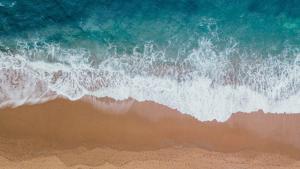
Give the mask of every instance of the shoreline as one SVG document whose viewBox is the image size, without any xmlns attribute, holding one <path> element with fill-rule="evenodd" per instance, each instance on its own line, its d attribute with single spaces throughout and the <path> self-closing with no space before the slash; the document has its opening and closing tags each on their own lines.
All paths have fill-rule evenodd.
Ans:
<svg viewBox="0 0 300 169">
<path fill-rule="evenodd" d="M 33 105 L 25 105 L 14 108 L 8 108 L 0 109 L 0 166 L 5 163 L 7 168 L 16 165 L 22 165 L 24 161 L 31 162 L 37 159 L 51 160 L 58 161 L 67 167 L 73 167 L 78 165 L 95 166 L 100 165 L 101 158 L 108 160 L 112 166 L 118 166 L 118 161 L 123 160 L 128 161 L 124 167 L 132 161 L 141 165 L 153 156 L 166 160 L 163 155 L 159 155 L 161 151 L 169 152 L 170 156 L 167 161 L 172 162 L 180 161 L 178 155 L 184 152 L 189 156 L 200 156 L 204 159 L 209 157 L 212 162 L 221 157 L 232 159 L 242 160 L 245 165 L 251 164 L 252 156 L 259 157 L 268 154 L 266 158 L 271 158 L 271 164 L 280 158 L 291 162 L 283 163 L 291 169 L 295 163 L 299 168 L 300 152 L 300 114 L 275 114 L 259 112 L 245 113 L 235 113 L 225 122 L 210 121 L 202 122 L 190 116 L 156 103 L 148 101 L 140 102 L 132 100 L 118 101 L 108 98 L 97 100 L 110 106 L 104 107 L 95 106 L 97 101 L 89 96 L 80 100 L 70 101 L 62 98 L 58 98 L 44 103 Z M 107 153 L 112 152 L 119 153 L 126 152 L 130 155 L 120 156 L 116 159 L 100 155 L 103 151 Z M 134 160 L 136 156 L 141 156 L 148 153 L 144 159 Z M 78 151 L 85 155 L 76 158 Z M 192 164 L 201 165 L 194 158 Z M 264 160 L 258 159 L 263 166 Z M 167 169 L 171 163 L 166 163 Z"/>
</svg>

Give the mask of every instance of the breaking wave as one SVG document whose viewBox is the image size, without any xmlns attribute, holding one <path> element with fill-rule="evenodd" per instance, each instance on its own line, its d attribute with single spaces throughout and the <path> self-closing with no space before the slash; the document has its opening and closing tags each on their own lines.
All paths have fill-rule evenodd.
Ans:
<svg viewBox="0 0 300 169">
<path fill-rule="evenodd" d="M 149 100 L 157 102 L 191 115 L 201 120 L 209 120 L 216 119 L 222 121 L 226 120 L 232 113 L 239 111 L 254 111 L 260 109 L 270 112 L 279 112 L 298 113 L 300 109 L 300 51 L 295 48 L 285 48 L 281 53 L 262 57 L 257 54 L 241 51 L 237 43 L 232 42 L 224 48 L 220 49 L 209 39 L 203 38 L 198 40 L 198 46 L 186 52 L 185 57 L 166 57 L 165 50 L 159 48 L 153 43 L 145 43 L 140 50 L 137 46 L 129 53 L 122 53 L 114 52 L 114 45 L 108 46 L 101 58 L 95 56 L 91 51 L 84 48 L 66 48 L 56 43 L 19 41 L 15 50 L 3 47 L 0 51 L 0 102 L 1 106 L 11 105 L 16 106 L 28 103 L 35 103 L 47 100 L 60 95 L 72 100 L 76 100 L 86 95 L 90 95 L 98 97 L 110 97 L 121 100 L 131 97 L 140 101 Z"/>
</svg>

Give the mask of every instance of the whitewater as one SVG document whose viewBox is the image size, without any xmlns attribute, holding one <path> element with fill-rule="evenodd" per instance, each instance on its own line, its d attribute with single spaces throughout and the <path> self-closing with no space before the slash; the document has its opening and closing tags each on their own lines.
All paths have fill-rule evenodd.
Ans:
<svg viewBox="0 0 300 169">
<path fill-rule="evenodd" d="M 163 50 L 158 50 L 150 43 L 144 45 L 143 53 L 134 50 L 131 55 L 125 54 L 120 55 L 115 54 L 97 61 L 87 49 L 66 49 L 57 44 L 42 43 L 29 46 L 27 42 L 18 42 L 18 48 L 14 51 L 6 50 L 0 52 L 0 96 L 1 106 L 11 105 L 16 106 L 28 103 L 39 103 L 58 96 L 63 96 L 75 101 L 86 95 L 98 97 L 109 97 L 119 100 L 133 98 L 139 101 L 147 100 L 157 102 L 193 116 L 201 120 L 216 120 L 223 121 L 229 118 L 232 113 L 240 111 L 247 112 L 254 111 L 261 109 L 267 112 L 280 113 L 297 113 L 300 109 L 300 54 L 298 50 L 281 52 L 281 56 L 271 57 L 267 59 L 255 60 L 243 56 L 232 58 L 233 53 L 240 52 L 236 44 L 217 52 L 215 45 L 207 39 L 200 39 L 197 48 L 192 49 L 185 58 L 166 58 Z M 277 59 L 288 54 L 291 59 L 288 61 Z"/>
<path fill-rule="evenodd" d="M 195 117 L 200 120 L 212 120 L 225 121 L 232 113 L 240 111 L 249 112 L 261 109 L 266 112 L 277 113 L 300 113 L 300 3 L 292 0 L 270 0 L 266 1 L 248 0 L 241 1 L 213 0 L 179 0 L 175 3 L 171 0 L 131 0 L 130 3 L 122 0 L 50 0 L 42 1 L 0 0 L 0 107 L 39 103 L 59 97 L 77 100 L 85 96 L 108 97 L 118 100 L 135 99 L 139 101 L 154 101 Z"/>
</svg>

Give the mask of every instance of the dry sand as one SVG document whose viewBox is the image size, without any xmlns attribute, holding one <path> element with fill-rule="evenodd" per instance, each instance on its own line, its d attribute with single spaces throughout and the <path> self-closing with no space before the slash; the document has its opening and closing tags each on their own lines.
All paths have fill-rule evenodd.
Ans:
<svg viewBox="0 0 300 169">
<path fill-rule="evenodd" d="M 214 121 L 210 122 L 201 122 L 188 115 L 184 115 L 177 111 L 152 102 L 136 102 L 132 100 L 117 102 L 108 98 L 98 100 L 88 97 L 83 100 L 73 102 L 63 99 L 58 99 L 37 105 L 26 105 L 15 108 L 0 109 L 0 169 L 8 169 L 47 168 L 51 169 L 62 168 L 131 168 L 209 168 L 214 169 L 223 168 L 234 169 L 257 168 L 300 168 L 300 114 L 267 114 L 262 112 L 244 113 L 236 113 L 227 121 L 222 123 Z M 115 106 L 120 105 L 131 105 L 122 111 L 115 111 L 116 109 L 101 109 L 98 105 L 104 104 Z M 93 99 L 94 105 L 90 104 Z"/>
</svg>

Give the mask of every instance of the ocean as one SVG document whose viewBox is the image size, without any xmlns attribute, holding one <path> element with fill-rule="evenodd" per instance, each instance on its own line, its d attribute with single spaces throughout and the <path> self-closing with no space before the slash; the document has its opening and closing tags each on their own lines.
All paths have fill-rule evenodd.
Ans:
<svg viewBox="0 0 300 169">
<path fill-rule="evenodd" d="M 77 100 L 84 96 L 109 97 L 119 100 L 131 98 L 141 101 L 149 100 L 165 105 L 191 115 L 200 120 L 214 120 L 225 121 L 232 113 L 240 111 L 247 112 L 259 110 L 275 113 L 298 113 L 300 109 L 300 2 L 296 0 L 136 0 L 47 0 L 40 1 L 32 0 L 0 0 L 0 106 L 34 104 L 60 96 L 73 100 Z"/>
</svg>

